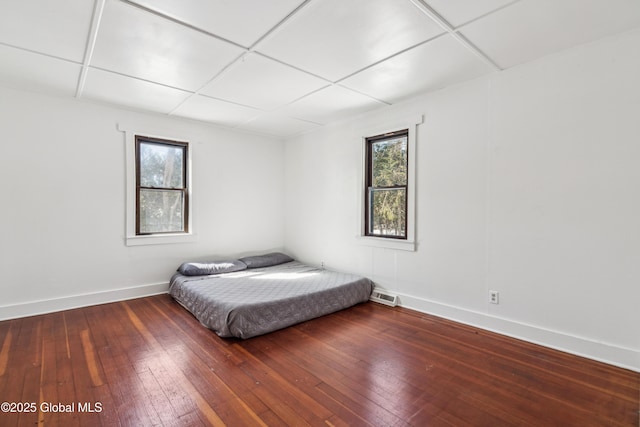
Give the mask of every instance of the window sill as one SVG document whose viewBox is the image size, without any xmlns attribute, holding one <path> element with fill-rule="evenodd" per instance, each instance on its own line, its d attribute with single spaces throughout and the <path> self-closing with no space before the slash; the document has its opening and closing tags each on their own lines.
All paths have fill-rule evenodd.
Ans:
<svg viewBox="0 0 640 427">
<path fill-rule="evenodd" d="M 364 246 L 383 248 L 389 249 L 409 251 L 416 251 L 416 246 L 415 241 L 402 240 L 365 236 L 357 236 L 358 243 Z"/>
<path fill-rule="evenodd" d="M 188 243 L 197 241 L 197 235 L 189 233 L 182 233 L 178 234 L 147 235 L 143 236 L 127 236 L 125 240 L 126 246 L 137 246 L 162 244 Z"/>
</svg>

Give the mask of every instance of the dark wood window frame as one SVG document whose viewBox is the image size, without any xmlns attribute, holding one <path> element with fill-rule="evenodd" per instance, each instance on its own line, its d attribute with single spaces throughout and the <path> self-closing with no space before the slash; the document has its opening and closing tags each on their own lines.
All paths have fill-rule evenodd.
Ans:
<svg viewBox="0 0 640 427">
<path fill-rule="evenodd" d="M 189 143 L 139 135 L 135 135 L 135 165 L 136 187 L 135 230 L 137 236 L 163 235 L 170 234 L 185 234 L 189 233 L 189 184 L 188 180 L 189 176 L 188 170 L 189 160 Z M 140 148 L 141 143 L 159 145 L 182 148 L 182 187 L 150 186 L 142 186 L 141 180 Z M 182 230 L 177 230 L 166 231 L 141 232 L 141 220 L 140 203 L 141 190 L 157 190 L 175 192 L 180 192 L 182 199 Z"/>
<path fill-rule="evenodd" d="M 375 136 L 365 138 L 366 149 L 365 180 L 365 194 L 364 199 L 365 203 L 364 212 L 364 235 L 368 237 L 373 237 L 400 240 L 408 240 L 408 234 L 409 221 L 408 212 L 409 188 L 409 157 L 411 153 L 409 151 L 409 129 L 404 129 Z M 373 187 L 373 145 L 382 141 L 395 139 L 403 136 L 406 138 L 406 161 L 405 168 L 406 172 L 405 185 L 397 185 Z M 371 230 L 372 216 L 372 204 L 371 197 L 372 189 L 379 190 L 395 190 L 404 189 L 404 230 L 402 230 L 402 235 L 398 235 L 375 233 Z"/>
</svg>

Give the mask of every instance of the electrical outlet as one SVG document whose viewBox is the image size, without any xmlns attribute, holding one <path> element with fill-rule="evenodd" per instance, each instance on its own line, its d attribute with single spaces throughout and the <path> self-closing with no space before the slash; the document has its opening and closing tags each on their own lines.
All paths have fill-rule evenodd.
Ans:
<svg viewBox="0 0 640 427">
<path fill-rule="evenodd" d="M 493 304 L 499 304 L 499 292 L 497 291 L 490 290 L 489 293 L 489 302 Z"/>
</svg>

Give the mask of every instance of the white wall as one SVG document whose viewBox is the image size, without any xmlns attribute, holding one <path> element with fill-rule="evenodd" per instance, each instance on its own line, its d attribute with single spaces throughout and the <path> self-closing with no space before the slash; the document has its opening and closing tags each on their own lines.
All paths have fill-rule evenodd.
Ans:
<svg viewBox="0 0 640 427">
<path fill-rule="evenodd" d="M 305 261 L 368 275 L 381 286 L 398 292 L 404 305 L 640 371 L 640 80 L 640 32 L 636 31 L 586 45 L 496 74 L 418 98 L 286 142 L 286 208 L 285 245 L 292 254 Z M 423 113 L 426 121 L 418 128 L 417 177 L 417 252 L 408 252 L 362 246 L 356 239 L 361 185 L 361 138 L 369 129 Z M 500 305 L 488 304 L 488 290 L 500 291 Z"/>
<path fill-rule="evenodd" d="M 280 248 L 283 244 L 283 156 L 283 141 L 225 130 L 193 122 L 133 112 L 74 100 L 0 88 L 0 129 L 2 134 L 0 159 L 1 207 L 0 269 L 3 273 L 0 302 L 0 319 L 165 291 L 169 278 L 182 261 L 197 259 L 215 259 Z M 191 139 L 193 150 L 194 221 L 198 241 L 191 243 L 129 247 L 125 246 L 125 136 L 116 129 L 121 122 Z"/>
</svg>

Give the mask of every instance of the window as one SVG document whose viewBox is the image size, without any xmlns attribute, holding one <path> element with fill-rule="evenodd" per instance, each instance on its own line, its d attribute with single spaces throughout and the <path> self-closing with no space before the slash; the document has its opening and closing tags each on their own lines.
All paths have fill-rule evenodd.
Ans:
<svg viewBox="0 0 640 427">
<path fill-rule="evenodd" d="M 160 139 L 135 135 L 136 199 L 136 217 L 135 232 L 136 236 L 173 233 L 188 233 L 189 198 L 187 165 L 188 153 L 188 143 Z"/>
<path fill-rule="evenodd" d="M 126 183 L 125 196 L 125 207 L 126 211 L 124 243 L 128 246 L 186 243 L 197 241 L 193 204 L 194 196 L 191 164 L 197 149 L 199 135 L 195 134 L 175 133 L 173 129 L 141 126 L 133 123 L 118 123 L 118 130 L 124 134 L 125 174 Z"/>
<path fill-rule="evenodd" d="M 366 139 L 366 160 L 365 193 L 365 236 L 407 240 L 408 186 L 408 147 L 408 129 L 367 138 Z"/>
<path fill-rule="evenodd" d="M 419 127 L 423 122 L 423 114 L 391 122 L 367 126 L 359 131 L 361 147 L 361 158 L 360 177 L 358 181 L 359 207 L 357 239 L 359 244 L 367 246 L 394 250 L 417 251 L 416 232 L 417 228 L 416 219 L 417 207 L 416 200 L 416 180 L 417 138 Z"/>
</svg>

